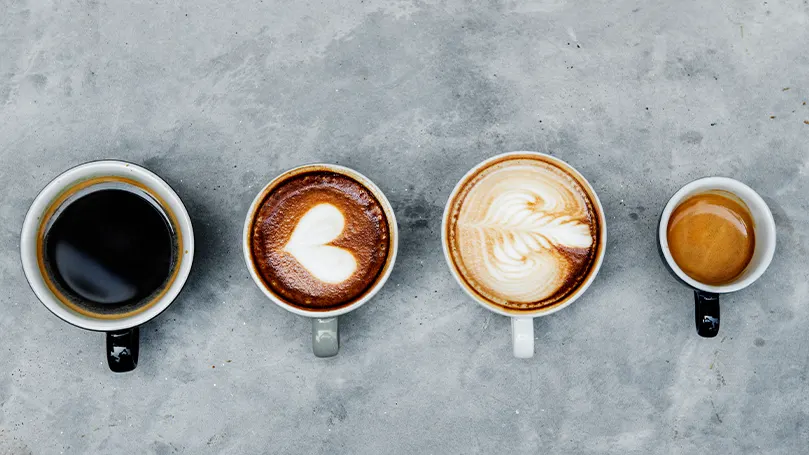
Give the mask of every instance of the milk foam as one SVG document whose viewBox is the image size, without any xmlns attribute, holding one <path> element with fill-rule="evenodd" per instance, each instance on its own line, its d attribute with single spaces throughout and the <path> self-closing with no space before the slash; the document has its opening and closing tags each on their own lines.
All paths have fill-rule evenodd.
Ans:
<svg viewBox="0 0 809 455">
<path fill-rule="evenodd" d="M 313 207 L 303 215 L 296 225 L 284 250 L 294 257 L 311 275 L 323 282 L 331 284 L 339 284 L 350 278 L 357 268 L 357 263 L 353 254 L 345 249 L 327 244 L 333 241 L 341 235 L 345 226 L 345 218 L 341 211 L 331 204 L 323 203 Z"/>
<path fill-rule="evenodd" d="M 455 227 L 456 245 L 463 260 L 463 264 L 472 281 L 482 284 L 494 298 L 515 302 L 534 303 L 550 297 L 570 281 L 570 276 L 577 266 L 575 257 L 568 253 L 572 250 L 588 250 L 595 242 L 587 199 L 577 181 L 559 169 L 540 161 L 527 159 L 512 162 L 484 172 L 467 193 L 458 214 Z"/>
</svg>

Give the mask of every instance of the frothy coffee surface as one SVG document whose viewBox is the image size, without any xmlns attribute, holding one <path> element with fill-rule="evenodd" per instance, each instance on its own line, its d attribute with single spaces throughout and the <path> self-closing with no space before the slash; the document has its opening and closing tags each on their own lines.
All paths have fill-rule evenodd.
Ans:
<svg viewBox="0 0 809 455">
<path fill-rule="evenodd" d="M 746 204 L 732 193 L 716 190 L 691 196 L 673 210 L 667 228 L 668 245 L 673 258 L 679 267 L 689 276 L 699 282 L 711 285 L 723 285 L 731 283 L 741 275 L 751 261 L 755 248 L 755 232 L 753 219 Z"/>
<path fill-rule="evenodd" d="M 570 294 L 586 279 L 598 253 L 599 231 L 599 218 L 586 191 L 574 177 L 564 170 L 540 158 L 526 158 L 518 157 L 497 162 L 479 172 L 468 180 L 452 202 L 447 234 L 451 255 L 459 273 L 471 288 L 485 299 L 511 310 L 534 310 L 553 306 Z"/>
<path fill-rule="evenodd" d="M 276 293 L 290 304 L 309 310 L 332 310 L 353 302 L 373 286 L 385 265 L 389 250 L 389 227 L 383 208 L 371 192 L 360 183 L 342 174 L 323 171 L 314 171 L 291 177 L 272 190 L 262 203 L 254 220 L 251 242 L 254 262 L 264 282 Z"/>
</svg>

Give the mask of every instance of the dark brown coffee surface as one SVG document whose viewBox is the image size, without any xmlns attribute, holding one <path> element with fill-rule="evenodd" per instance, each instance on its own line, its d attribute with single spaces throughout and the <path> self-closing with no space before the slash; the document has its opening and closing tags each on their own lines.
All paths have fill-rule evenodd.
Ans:
<svg viewBox="0 0 809 455">
<path fill-rule="evenodd" d="M 46 270 L 55 282 L 58 288 L 72 303 L 93 314 L 111 315 L 130 312 L 149 302 L 156 292 L 167 285 L 176 259 L 176 238 L 168 221 L 154 205 L 141 196 L 129 191 L 117 189 L 104 189 L 85 195 L 66 206 L 50 227 L 44 242 Z"/>
<path fill-rule="evenodd" d="M 267 286 L 289 304 L 306 310 L 323 311 L 336 309 L 351 304 L 368 291 L 376 282 L 386 262 L 390 247 L 390 233 L 387 218 L 381 205 L 371 192 L 360 183 L 345 175 L 324 171 L 314 171 L 290 177 L 271 190 L 258 209 L 254 219 L 251 240 L 253 260 L 259 274 Z M 302 264 L 286 249 L 294 232 L 303 218 L 314 208 L 327 203 L 342 214 L 345 223 L 341 233 L 324 245 L 340 248 L 350 253 L 356 262 L 356 268 L 347 279 L 338 283 L 329 283 L 320 279 Z"/>
</svg>

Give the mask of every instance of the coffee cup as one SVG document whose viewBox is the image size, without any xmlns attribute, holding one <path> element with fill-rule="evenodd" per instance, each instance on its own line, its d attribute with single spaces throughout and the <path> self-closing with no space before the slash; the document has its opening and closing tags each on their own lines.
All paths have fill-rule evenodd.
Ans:
<svg viewBox="0 0 809 455">
<path fill-rule="evenodd" d="M 182 289 L 190 271 L 194 254 L 194 239 L 191 221 L 180 198 L 165 181 L 145 168 L 124 161 L 105 160 L 83 164 L 66 171 L 47 184 L 34 200 L 25 218 L 21 233 L 21 260 L 28 283 L 44 306 L 62 320 L 83 329 L 106 332 L 107 358 L 110 369 L 115 372 L 131 371 L 136 367 L 139 355 L 139 327 L 160 314 L 173 302 Z"/>
<path fill-rule="evenodd" d="M 453 276 L 464 291 L 476 302 L 491 311 L 511 318 L 513 353 L 517 358 L 531 358 L 534 353 L 534 318 L 550 315 L 570 305 L 583 295 L 595 278 L 603 262 L 607 238 L 604 210 L 594 190 L 587 180 L 571 166 L 558 158 L 537 152 L 520 151 L 502 154 L 483 161 L 462 177 L 451 193 L 444 212 L 442 228 L 442 242 L 445 258 Z"/>
<path fill-rule="evenodd" d="M 286 171 L 267 184 L 257 195 L 250 206 L 244 224 L 242 248 L 246 265 L 253 280 L 266 297 L 285 310 L 312 319 L 312 350 L 317 357 L 331 357 L 339 352 L 339 316 L 355 310 L 371 300 L 387 281 L 396 259 L 398 247 L 398 230 L 393 209 L 383 192 L 369 179 L 355 170 L 332 164 L 310 164 Z"/>
<path fill-rule="evenodd" d="M 720 295 L 742 290 L 760 278 L 771 262 L 775 252 L 776 234 L 774 218 L 767 204 L 759 194 L 747 185 L 734 179 L 722 177 L 706 177 L 689 183 L 676 192 L 665 205 L 659 221 L 657 241 L 660 254 L 666 267 L 677 280 L 693 289 L 695 301 L 695 321 L 697 333 L 703 337 L 714 337 L 718 334 L 720 322 Z"/>
</svg>

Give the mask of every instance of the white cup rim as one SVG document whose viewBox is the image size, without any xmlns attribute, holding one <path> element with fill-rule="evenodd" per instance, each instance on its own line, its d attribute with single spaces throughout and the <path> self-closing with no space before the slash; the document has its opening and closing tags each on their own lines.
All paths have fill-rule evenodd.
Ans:
<svg viewBox="0 0 809 455">
<path fill-rule="evenodd" d="M 591 285 L 598 274 L 603 263 L 607 247 L 607 225 L 605 212 L 597 193 L 590 182 L 574 167 L 562 159 L 545 153 L 533 151 L 513 151 L 496 155 L 486 159 L 474 166 L 457 182 L 450 195 L 445 206 L 441 227 L 442 247 L 445 260 L 454 279 L 467 295 L 474 301 L 486 309 L 502 315 L 514 318 L 534 318 L 550 315 L 569 306 L 582 296 Z M 600 218 L 601 234 L 601 246 L 592 269 L 587 279 L 562 303 L 547 309 L 539 309 L 531 311 L 509 311 L 484 300 L 469 289 L 457 270 L 448 247 L 447 230 L 450 213 L 450 205 L 465 182 L 481 169 L 496 161 L 506 158 L 526 155 L 533 156 L 553 162 L 574 173 L 593 197 L 593 202 L 597 209 Z"/>
<path fill-rule="evenodd" d="M 29 208 L 22 226 L 20 239 L 20 255 L 24 273 L 31 289 L 47 309 L 62 320 L 80 328 L 96 331 L 109 331 L 124 330 L 144 324 L 158 315 L 171 305 L 184 286 L 190 272 L 194 255 L 194 239 L 192 223 L 185 207 L 180 198 L 164 180 L 152 172 L 136 164 L 118 160 L 97 160 L 78 165 L 63 172 L 48 183 L 37 195 Z M 141 183 L 163 199 L 176 218 L 183 244 L 178 254 L 180 258 L 180 264 L 173 281 L 158 300 L 146 309 L 131 316 L 113 319 L 100 319 L 79 313 L 65 306 L 49 289 L 39 269 L 37 254 L 38 233 L 42 217 L 57 197 L 80 182 L 91 178 L 106 177 L 126 177 Z"/>
<path fill-rule="evenodd" d="M 360 172 L 348 167 L 335 164 L 323 163 L 312 163 L 302 165 L 286 170 L 267 183 L 257 194 L 253 200 L 247 212 L 244 223 L 242 239 L 242 250 L 245 263 L 252 279 L 265 296 L 277 305 L 288 311 L 301 316 L 320 319 L 334 317 L 348 313 L 362 306 L 373 298 L 386 283 L 394 267 L 398 252 L 398 226 L 393 208 L 386 196 L 376 184 Z M 292 174 L 304 172 L 309 169 L 314 170 L 326 170 L 345 175 L 357 181 L 372 192 L 379 202 L 387 216 L 391 239 L 386 268 L 371 289 L 359 299 L 349 305 L 328 311 L 312 311 L 296 307 L 284 301 L 271 290 L 264 282 L 253 263 L 250 241 L 253 221 L 255 213 L 271 189 Z"/>
<path fill-rule="evenodd" d="M 776 232 L 774 218 L 769 207 L 761 196 L 749 186 L 737 180 L 726 177 L 705 177 L 693 181 L 680 188 L 667 202 L 661 215 L 658 227 L 658 239 L 662 253 L 668 266 L 678 278 L 691 287 L 707 292 L 718 294 L 730 293 L 746 288 L 760 278 L 769 266 L 773 258 L 776 246 L 775 238 Z M 760 232 L 772 232 L 772 241 L 767 243 L 761 260 L 756 268 L 744 278 L 725 285 L 716 286 L 702 283 L 688 276 L 677 264 L 674 260 L 668 244 L 667 233 L 668 224 L 673 211 L 686 197 L 698 192 L 713 190 L 728 191 L 745 201 L 749 205 L 750 201 L 762 208 L 762 218 L 756 220 L 756 235 Z M 765 225 L 759 228 L 758 223 L 763 221 Z"/>
</svg>

